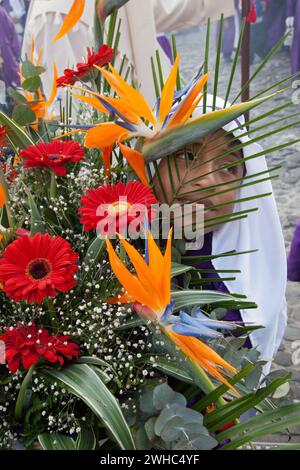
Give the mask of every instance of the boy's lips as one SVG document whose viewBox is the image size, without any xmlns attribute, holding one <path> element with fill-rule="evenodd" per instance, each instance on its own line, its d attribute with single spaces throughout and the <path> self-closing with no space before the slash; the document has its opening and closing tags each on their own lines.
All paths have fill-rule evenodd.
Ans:
<svg viewBox="0 0 300 470">
<path fill-rule="evenodd" d="M 190 197 L 181 197 L 177 198 L 175 202 L 181 204 L 191 204 L 193 203 L 198 205 L 202 205 L 204 206 L 206 210 L 205 212 L 209 211 L 212 212 L 217 210 L 213 208 L 215 204 L 209 199 L 199 200 L 196 196 L 192 196 Z"/>
</svg>

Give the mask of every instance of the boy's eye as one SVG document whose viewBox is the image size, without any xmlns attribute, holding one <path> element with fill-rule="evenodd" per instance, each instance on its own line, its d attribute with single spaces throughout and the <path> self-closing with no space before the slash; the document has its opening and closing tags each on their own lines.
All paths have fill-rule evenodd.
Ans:
<svg viewBox="0 0 300 470">
<path fill-rule="evenodd" d="M 234 164 L 230 166 L 226 167 L 227 164 L 223 164 L 219 169 L 227 173 L 228 174 L 236 176 L 238 174 L 239 168 L 239 164 Z"/>
<path fill-rule="evenodd" d="M 176 158 L 179 158 L 183 160 L 187 159 L 191 161 L 193 161 L 195 158 L 195 156 L 193 152 L 189 151 L 182 151 L 177 154 L 176 153 Z"/>
</svg>

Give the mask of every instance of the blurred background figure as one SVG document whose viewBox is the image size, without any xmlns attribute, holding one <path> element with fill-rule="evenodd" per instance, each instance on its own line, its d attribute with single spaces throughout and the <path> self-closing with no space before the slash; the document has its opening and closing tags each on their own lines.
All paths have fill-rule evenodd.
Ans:
<svg viewBox="0 0 300 470">
<path fill-rule="evenodd" d="M 253 63 L 257 54 L 260 59 L 264 59 L 268 51 L 268 35 L 266 23 L 267 1 L 265 0 L 255 0 L 254 4 L 256 13 L 255 16 L 255 21 L 251 25 L 251 35 L 250 58 L 250 63 Z"/>
<path fill-rule="evenodd" d="M 8 111 L 9 105 L 7 102 L 8 97 L 7 92 L 8 87 L 15 86 L 19 84 L 18 66 L 20 53 L 20 46 L 18 36 L 13 21 L 2 6 L 0 6 L 0 104 L 1 110 Z"/>
<path fill-rule="evenodd" d="M 296 281 L 300 282 L 300 221 L 299 221 L 296 228 L 292 241 L 290 252 L 288 259 L 288 280 L 292 281 Z"/>
<path fill-rule="evenodd" d="M 239 6 L 239 0 L 234 0 L 234 15 L 228 17 L 224 19 L 223 28 L 222 50 L 223 56 L 226 62 L 231 62 L 235 51 L 237 47 L 240 32 L 241 20 L 241 10 Z M 218 42 L 218 38 L 220 29 L 220 21 L 218 21 L 216 30 L 217 40 Z"/>
<path fill-rule="evenodd" d="M 290 44 L 291 42 L 291 66 L 293 74 L 300 70 L 300 0 L 288 0 L 287 5 L 287 13 L 286 24 L 287 28 L 291 33 Z"/>
<path fill-rule="evenodd" d="M 21 43 L 22 43 L 27 14 L 29 8 L 30 0 L 0 0 L 0 4 L 7 12 L 14 23 L 15 27 Z"/>
<path fill-rule="evenodd" d="M 285 33 L 286 27 L 285 21 L 286 17 L 287 1 L 285 0 L 266 0 L 265 23 L 267 34 L 267 50 L 269 50 L 275 46 Z"/>
<path fill-rule="evenodd" d="M 234 0 L 173 0 L 131 0 L 119 10 L 119 17 L 122 21 L 121 28 L 121 36 L 118 49 L 120 59 L 125 53 L 128 60 L 128 64 L 132 66 L 132 80 L 140 87 L 142 92 L 150 103 L 154 104 L 156 97 L 153 88 L 152 74 L 150 58 L 156 54 L 156 50 L 161 45 L 166 54 L 162 50 L 160 55 L 163 75 L 168 76 L 171 66 L 170 62 L 171 56 L 170 45 L 166 37 L 161 35 L 157 43 L 157 35 L 168 33 L 175 31 L 197 27 L 209 18 L 218 19 L 223 10 L 226 18 L 234 14 Z M 52 65 L 49 61 L 56 61 L 59 76 L 68 67 L 72 67 L 86 56 L 86 48 L 94 44 L 93 31 L 94 1 L 90 0 L 86 2 L 86 7 L 81 20 L 71 32 L 57 43 L 52 42 L 57 33 L 65 15 L 69 11 L 73 0 L 31 0 L 25 31 L 22 53 L 22 57 L 29 53 L 31 46 L 31 37 L 33 32 L 37 51 L 43 47 L 44 51 L 43 59 L 47 61 L 47 71 L 43 76 L 45 94 L 49 95 L 52 85 Z"/>
</svg>

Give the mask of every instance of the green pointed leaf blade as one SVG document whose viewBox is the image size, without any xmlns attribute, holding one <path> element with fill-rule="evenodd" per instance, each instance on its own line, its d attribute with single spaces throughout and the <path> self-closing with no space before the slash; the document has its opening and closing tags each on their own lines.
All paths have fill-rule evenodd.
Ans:
<svg viewBox="0 0 300 470">
<path fill-rule="evenodd" d="M 97 442 L 95 434 L 92 428 L 90 427 L 84 426 L 83 428 L 83 425 L 76 441 L 76 450 L 95 450 L 96 446 L 97 446 Z"/>
<path fill-rule="evenodd" d="M 8 136 L 9 138 L 15 146 L 17 148 L 23 149 L 31 145 L 34 145 L 34 143 L 26 132 L 15 122 L 7 116 L 2 112 L 0 110 L 0 124 L 4 126 L 8 129 Z"/>
<path fill-rule="evenodd" d="M 163 357 L 155 359 L 155 362 L 149 360 L 149 364 L 154 368 L 165 374 L 183 382 L 191 385 L 195 383 L 192 377 L 189 375 L 188 370 L 185 369 L 176 361 L 169 360 Z"/>
<path fill-rule="evenodd" d="M 171 276 L 172 278 L 180 275 L 190 271 L 194 270 L 196 269 L 192 266 L 189 266 L 173 262 L 172 265 L 171 272 Z"/>
<path fill-rule="evenodd" d="M 53 369 L 44 369 L 43 374 L 55 379 L 68 388 L 72 393 L 83 401 L 103 423 L 113 436 L 122 450 L 135 450 L 134 441 L 121 409 L 118 402 L 114 396 L 105 385 L 100 378 L 92 368 L 85 364 L 73 364 L 60 371 Z"/>
<path fill-rule="evenodd" d="M 146 162 L 153 161 L 172 154 L 186 146 L 201 140 L 204 136 L 221 128 L 250 110 L 274 96 L 273 95 L 255 100 L 237 104 L 227 108 L 204 114 L 198 117 L 190 119 L 186 125 L 182 126 L 178 126 L 162 132 L 156 138 L 146 141 L 143 147 L 143 155 Z"/>
<path fill-rule="evenodd" d="M 31 236 L 33 236 L 38 233 L 43 233 L 43 234 L 47 232 L 47 230 L 43 221 L 37 206 L 33 197 L 31 193 L 27 187 L 25 187 L 25 191 L 27 195 L 28 199 L 28 203 L 31 211 Z"/>
</svg>

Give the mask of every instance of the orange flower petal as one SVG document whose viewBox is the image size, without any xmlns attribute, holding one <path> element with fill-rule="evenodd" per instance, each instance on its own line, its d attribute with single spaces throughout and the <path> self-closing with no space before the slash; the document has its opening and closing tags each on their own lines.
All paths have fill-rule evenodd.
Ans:
<svg viewBox="0 0 300 470">
<path fill-rule="evenodd" d="M 123 138 L 129 134 L 123 128 L 112 122 L 107 123 L 102 123 L 91 129 L 86 132 L 85 145 L 88 148 L 99 148 L 108 147 L 112 145 L 117 141 Z"/>
<path fill-rule="evenodd" d="M 74 26 L 78 23 L 81 18 L 84 11 L 85 5 L 85 0 L 74 0 L 74 1 L 69 12 L 66 16 L 60 30 L 56 36 L 54 40 L 54 42 L 58 41 L 60 39 L 73 29 Z"/>
<path fill-rule="evenodd" d="M 168 335 L 172 340 L 182 351 L 185 354 L 191 359 L 198 363 L 202 367 L 208 371 L 211 375 L 216 377 L 234 391 L 238 395 L 239 395 L 236 389 L 221 375 L 222 371 L 217 369 L 213 358 L 218 357 L 218 363 L 220 358 L 224 364 L 224 368 L 226 364 L 226 369 L 230 370 L 231 369 L 233 373 L 237 373 L 236 369 L 231 366 L 230 364 L 225 361 L 214 351 L 205 344 L 199 340 L 193 337 L 189 337 L 178 334 L 174 332 L 168 331 Z"/>
<path fill-rule="evenodd" d="M 130 108 L 134 111 L 136 115 L 143 117 L 154 125 L 155 125 L 156 121 L 151 109 L 144 97 L 140 92 L 132 87 L 116 72 L 114 68 L 110 65 L 111 73 L 100 67 L 96 67 L 104 76 L 108 82 L 115 90 L 121 98 L 130 103 Z"/>
<path fill-rule="evenodd" d="M 87 96 L 76 94 L 71 95 L 76 99 L 88 104 L 99 111 L 105 114 L 109 114 L 109 112 L 97 98 L 94 98 Z"/>
<path fill-rule="evenodd" d="M 7 195 L 5 190 L 3 186 L 3 185 L 0 184 L 0 208 L 1 208 L 6 204 L 7 200 Z"/>
<path fill-rule="evenodd" d="M 134 302 L 134 300 L 123 288 L 121 292 L 121 293 L 106 299 L 106 303 L 111 304 L 109 305 L 126 304 L 130 304 Z"/>
<path fill-rule="evenodd" d="M 110 177 L 111 159 L 111 155 L 113 147 L 114 146 L 108 146 L 110 147 L 106 147 L 102 148 L 102 156 L 104 161 L 106 177 L 108 180 Z"/>
<path fill-rule="evenodd" d="M 128 255 L 130 260 L 134 267 L 138 278 L 141 283 L 146 291 L 150 291 L 152 299 L 152 308 L 156 311 L 165 310 L 166 304 L 164 304 L 161 293 L 160 286 L 157 281 L 158 273 L 154 273 L 150 270 L 148 265 L 143 258 L 135 248 L 126 241 L 123 237 L 119 235 L 120 240 Z M 157 307 L 153 308 L 154 304 Z"/>
<path fill-rule="evenodd" d="M 166 250 L 164 257 L 162 268 L 160 271 L 160 276 L 164 303 L 167 305 L 170 303 L 171 299 L 171 267 L 172 245 L 172 237 L 173 229 L 171 229 L 169 233 L 167 245 Z"/>
<path fill-rule="evenodd" d="M 31 43 L 30 56 L 29 55 L 30 59 L 30 61 L 33 65 L 34 61 L 34 56 L 35 44 L 34 35 L 32 35 Z"/>
<path fill-rule="evenodd" d="M 76 129 L 58 136 L 55 137 L 51 140 L 54 141 L 59 140 L 63 138 L 83 132 L 83 130 L 81 129 Z"/>
<path fill-rule="evenodd" d="M 53 102 L 57 94 L 57 82 L 58 74 L 56 65 L 54 62 L 53 71 L 53 81 L 51 94 L 48 101 L 47 100 L 46 104 L 47 109 Z"/>
<path fill-rule="evenodd" d="M 161 97 L 159 113 L 159 124 L 163 124 L 166 118 L 170 112 L 174 98 L 174 95 L 177 77 L 179 60 L 179 55 L 177 55 L 173 68 L 164 86 Z"/>
<path fill-rule="evenodd" d="M 201 91 L 204 87 L 207 82 L 208 78 L 208 72 L 200 79 L 194 87 L 189 94 L 183 101 L 169 123 L 168 128 L 175 125 L 185 122 L 187 118 L 191 115 L 195 108 L 197 106 L 200 100 L 196 100 L 198 101 L 196 106 L 194 103 Z"/>
<path fill-rule="evenodd" d="M 106 238 L 106 243 L 111 267 L 120 283 L 127 292 L 134 300 L 151 308 L 153 299 L 151 293 L 151 292 L 145 290 L 143 286 L 139 280 L 126 268 L 122 262 L 118 257 L 115 252 L 112 246 L 110 241 Z"/>
<path fill-rule="evenodd" d="M 120 148 L 122 153 L 132 168 L 145 186 L 149 187 L 149 184 L 146 172 L 145 161 L 141 153 L 136 150 L 132 149 L 128 146 L 124 145 L 119 142 L 118 144 Z"/>
</svg>

